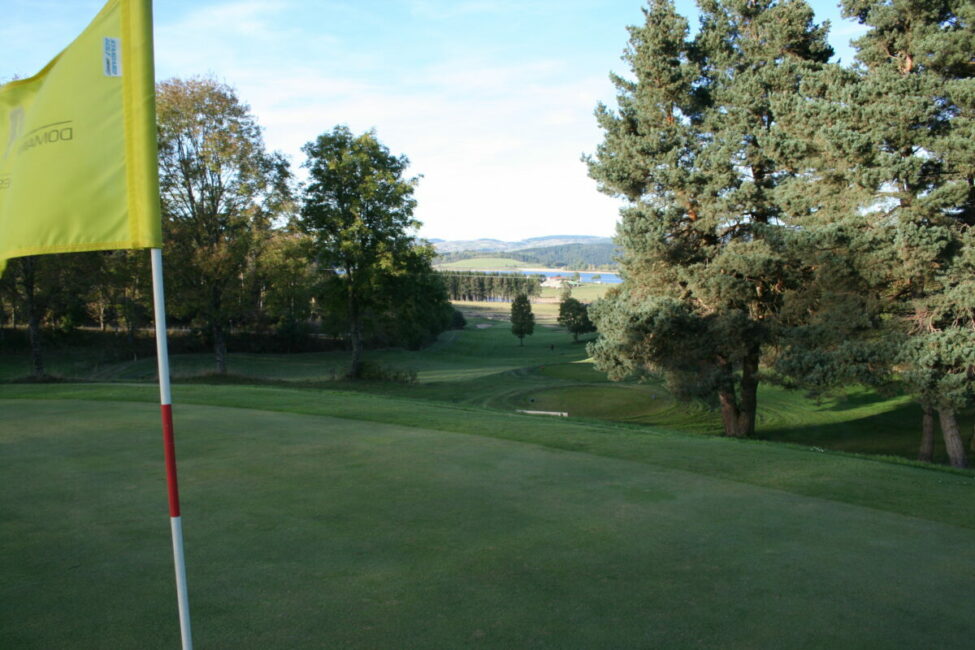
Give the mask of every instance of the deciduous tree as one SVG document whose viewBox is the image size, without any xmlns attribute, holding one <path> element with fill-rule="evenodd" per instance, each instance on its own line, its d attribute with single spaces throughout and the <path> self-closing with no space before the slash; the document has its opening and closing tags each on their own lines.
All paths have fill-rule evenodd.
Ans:
<svg viewBox="0 0 975 650">
<path fill-rule="evenodd" d="M 262 320 L 272 327 L 290 351 L 297 349 L 309 337 L 314 299 L 320 292 L 320 279 L 312 262 L 313 243 L 309 237 L 286 230 L 277 230 L 272 232 L 257 261 L 258 311 Z"/>
<path fill-rule="evenodd" d="M 559 313 L 557 322 L 568 330 L 573 336 L 573 340 L 577 341 L 580 334 L 595 332 L 596 328 L 588 316 L 588 306 L 567 294 L 561 301 L 559 307 Z"/>
<path fill-rule="evenodd" d="M 213 343 L 217 372 L 226 373 L 226 337 L 231 323 L 241 315 L 243 280 L 271 226 L 272 220 L 289 198 L 289 169 L 282 155 L 266 153 L 260 129 L 247 104 L 242 103 L 232 88 L 209 78 L 167 80 L 157 85 L 157 104 L 160 180 L 164 233 L 167 250 L 166 278 L 174 316 L 193 320 Z"/>
<path fill-rule="evenodd" d="M 360 378 L 365 338 L 391 320 L 403 319 L 399 326 L 412 330 L 406 338 L 415 342 L 419 332 L 431 329 L 418 324 L 421 315 L 444 312 L 449 304 L 441 281 L 422 296 L 412 290 L 434 276 L 431 265 L 432 253 L 416 241 L 415 230 L 420 224 L 413 216 L 415 205 L 414 191 L 419 178 L 405 176 L 410 160 L 405 156 L 395 156 L 378 140 L 374 130 L 355 136 L 347 126 L 338 126 L 302 147 L 308 159 L 303 165 L 309 170 L 309 181 L 305 188 L 298 224 L 301 230 L 312 237 L 314 261 L 325 276 L 326 299 L 333 312 L 340 314 L 347 325 L 352 354 L 349 377 Z M 449 323 L 445 316 L 443 324 L 437 331 L 442 331 Z"/>
</svg>

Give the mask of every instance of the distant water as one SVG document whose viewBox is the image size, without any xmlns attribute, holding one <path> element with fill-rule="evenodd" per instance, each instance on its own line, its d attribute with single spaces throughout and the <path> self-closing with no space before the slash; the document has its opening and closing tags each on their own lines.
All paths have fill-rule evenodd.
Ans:
<svg viewBox="0 0 975 650">
<path fill-rule="evenodd" d="M 622 279 L 618 274 L 605 272 L 600 272 L 579 272 L 580 280 L 585 283 L 622 284 Z M 548 277 L 553 277 L 560 276 L 567 279 L 574 278 L 574 272 L 568 272 L 546 271 L 540 273 Z"/>
</svg>

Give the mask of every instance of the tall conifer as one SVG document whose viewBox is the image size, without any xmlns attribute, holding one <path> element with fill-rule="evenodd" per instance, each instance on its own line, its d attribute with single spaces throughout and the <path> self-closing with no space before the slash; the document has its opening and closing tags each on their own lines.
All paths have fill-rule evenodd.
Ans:
<svg viewBox="0 0 975 650">
<path fill-rule="evenodd" d="M 826 28 L 812 23 L 813 11 L 802 1 L 702 0 L 700 33 L 690 40 L 688 25 L 669 0 L 652 0 L 645 12 L 645 25 L 630 28 L 630 42 L 624 56 L 634 78 L 612 77 L 618 90 L 618 110 L 599 105 L 596 115 L 606 137 L 589 161 L 590 173 L 604 192 L 627 198 L 617 239 L 622 251 L 623 284 L 591 309 L 601 335 L 591 348 L 599 366 L 617 378 L 639 372 L 662 372 L 677 395 L 714 398 L 720 405 L 726 435 L 747 436 L 753 434 L 762 356 L 779 337 L 780 321 L 788 294 L 803 286 L 803 270 L 790 254 L 796 229 L 776 190 L 796 172 L 776 155 L 774 98 L 797 93 L 804 77 L 820 70 L 832 53 L 825 39 Z"/>
<path fill-rule="evenodd" d="M 858 210 L 874 232 L 885 297 L 885 309 L 904 336 L 894 363 L 923 408 L 921 457 L 930 460 L 934 415 L 936 411 L 951 464 L 964 467 L 967 462 L 956 413 L 971 403 L 975 386 L 975 151 L 975 6 L 968 0 L 844 0 L 844 13 L 870 28 L 856 43 L 860 77 L 856 91 L 859 107 L 853 127 L 869 144 L 857 162 L 858 183 L 872 192 Z"/>
<path fill-rule="evenodd" d="M 513 300 L 511 306 L 510 320 L 512 334 L 519 338 L 520 345 L 523 345 L 524 336 L 533 334 L 535 321 L 528 295 L 520 292 Z"/>
</svg>

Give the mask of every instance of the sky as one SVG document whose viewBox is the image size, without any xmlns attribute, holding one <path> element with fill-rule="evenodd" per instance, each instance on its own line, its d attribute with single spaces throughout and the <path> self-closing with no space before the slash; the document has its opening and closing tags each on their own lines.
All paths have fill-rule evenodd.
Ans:
<svg viewBox="0 0 975 650">
<path fill-rule="evenodd" d="M 302 145 L 342 123 L 358 134 L 371 128 L 392 153 L 410 158 L 409 175 L 423 175 L 416 192 L 420 236 L 432 239 L 494 238 L 509 241 L 548 235 L 614 235 L 620 202 L 599 193 L 581 158 L 594 151 L 602 137 L 592 113 L 600 100 L 614 107 L 614 90 L 608 74 L 628 72 L 620 58 L 628 38 L 626 26 L 642 22 L 642 0 L 155 0 L 156 80 L 211 76 L 234 87 L 263 127 L 266 148 L 284 153 L 301 179 Z M 105 0 L 0 0 L 0 80 L 33 75 L 82 31 L 103 5 Z M 817 21 L 831 20 L 831 43 L 843 62 L 853 61 L 849 41 L 863 30 L 840 16 L 835 0 L 812 1 Z M 697 24 L 694 2 L 677 0 L 678 11 Z"/>
</svg>

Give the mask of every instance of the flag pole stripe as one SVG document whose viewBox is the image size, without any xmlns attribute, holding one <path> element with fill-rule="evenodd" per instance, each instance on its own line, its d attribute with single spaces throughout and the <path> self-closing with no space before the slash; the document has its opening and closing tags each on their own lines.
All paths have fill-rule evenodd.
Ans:
<svg viewBox="0 0 975 650">
<path fill-rule="evenodd" d="M 193 650 L 186 579 L 181 517 L 171 517 L 171 532 L 173 543 L 174 564 L 176 569 L 177 598 L 180 622 L 182 646 L 183 650 Z"/>
<path fill-rule="evenodd" d="M 168 353 L 168 345 L 162 269 L 162 260 L 161 249 L 153 247 L 150 251 L 152 270 L 153 294 L 155 321 L 155 327 L 160 397 L 160 404 L 164 406 L 171 405 L 172 401 L 170 383 L 170 373 Z"/>
<path fill-rule="evenodd" d="M 165 460 L 169 501 L 170 517 L 180 517 L 180 509 L 175 454 L 175 447 L 172 418 L 172 404 L 161 404 L 161 411 Z"/>
<path fill-rule="evenodd" d="M 153 292 L 161 411 L 171 523 L 171 529 L 174 558 L 179 616 L 183 650 L 192 650 L 192 642 L 182 534 L 182 528 L 178 493 L 172 413 L 172 404 L 169 367 L 161 249 L 153 248 L 150 252 L 152 272 Z"/>
</svg>

